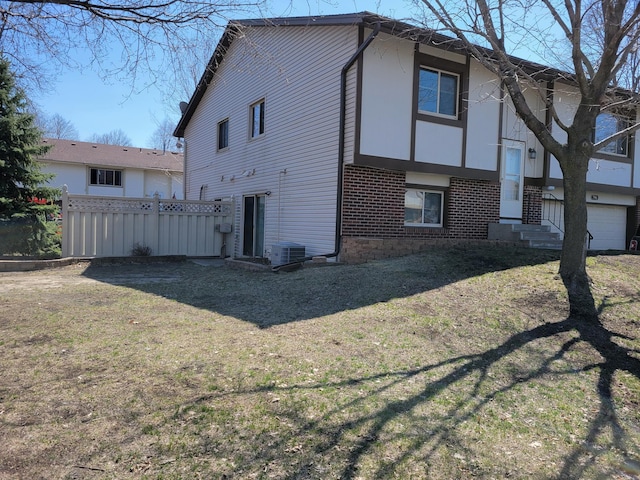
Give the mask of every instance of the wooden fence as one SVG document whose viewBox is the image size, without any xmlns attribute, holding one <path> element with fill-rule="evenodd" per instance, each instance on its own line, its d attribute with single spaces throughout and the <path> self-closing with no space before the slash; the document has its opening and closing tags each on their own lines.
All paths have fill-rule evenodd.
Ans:
<svg viewBox="0 0 640 480">
<path fill-rule="evenodd" d="M 171 199 L 147 198 L 103 197 L 80 195 L 70 195 L 64 187 L 62 198 L 62 253 L 64 257 L 106 257 L 129 256 L 135 246 L 148 247 L 153 255 L 217 256 L 224 255 L 225 243 L 227 252 L 231 250 L 231 234 L 220 233 L 233 228 L 233 202 L 189 201 Z"/>
</svg>

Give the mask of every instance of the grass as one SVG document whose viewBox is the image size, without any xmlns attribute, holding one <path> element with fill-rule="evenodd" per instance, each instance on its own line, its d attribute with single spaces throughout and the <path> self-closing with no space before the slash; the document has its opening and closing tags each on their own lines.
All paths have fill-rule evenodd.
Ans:
<svg viewBox="0 0 640 480">
<path fill-rule="evenodd" d="M 305 269 L 276 275 L 200 266 L 191 263 L 101 266 L 75 265 L 45 272 L 0 273 L 0 479 L 45 478 L 261 479 L 492 478 L 637 478 L 640 474 L 640 302 L 640 255 L 595 255 L 587 260 L 594 296 L 601 309 L 600 324 L 585 325 L 570 319 L 555 252 L 474 247 L 435 250 L 426 254 L 359 265 Z"/>
</svg>

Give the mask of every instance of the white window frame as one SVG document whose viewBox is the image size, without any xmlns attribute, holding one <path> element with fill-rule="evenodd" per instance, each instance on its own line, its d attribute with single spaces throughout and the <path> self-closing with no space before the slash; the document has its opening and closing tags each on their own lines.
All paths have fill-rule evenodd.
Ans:
<svg viewBox="0 0 640 480">
<path fill-rule="evenodd" d="M 422 114 L 457 120 L 459 116 L 459 100 L 460 94 L 461 74 L 425 65 L 421 65 L 419 69 L 418 78 L 418 112 Z M 436 111 L 424 110 L 420 109 L 420 76 L 423 71 L 430 71 L 438 74 L 438 80 L 436 106 Z M 440 112 L 440 102 L 441 80 L 442 73 L 456 78 L 456 87 L 454 100 L 455 104 L 455 112 L 453 115 Z"/>
<path fill-rule="evenodd" d="M 425 198 L 425 194 L 436 194 L 440 196 L 440 215 L 439 222 L 437 223 L 411 222 L 406 221 L 406 216 L 405 217 L 404 226 L 427 227 L 441 228 L 444 227 L 445 207 L 445 190 L 434 190 L 426 188 L 417 188 L 413 187 L 411 188 L 406 188 L 405 193 L 405 202 L 404 206 L 406 215 L 406 210 L 407 206 L 406 199 L 406 194 L 410 192 L 414 192 L 422 195 L 421 220 L 424 220 Z"/>
<path fill-rule="evenodd" d="M 249 110 L 249 135 L 250 139 L 255 139 L 264 136 L 266 130 L 265 121 L 265 98 L 263 98 L 251 104 Z M 256 131 L 256 110 L 259 106 L 260 110 L 258 120 L 258 126 Z"/>
</svg>

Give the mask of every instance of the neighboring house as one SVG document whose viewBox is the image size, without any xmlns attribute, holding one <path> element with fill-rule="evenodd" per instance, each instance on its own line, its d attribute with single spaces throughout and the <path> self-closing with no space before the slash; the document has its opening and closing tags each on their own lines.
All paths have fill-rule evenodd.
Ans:
<svg viewBox="0 0 640 480">
<path fill-rule="evenodd" d="M 306 246 L 306 255 L 327 255 L 353 261 L 415 251 L 443 240 L 487 240 L 489 223 L 551 223 L 548 212 L 553 207 L 562 209 L 562 177 L 557 161 L 546 152 L 518 118 L 500 82 L 451 38 L 365 12 L 347 15 L 233 21 L 228 25 L 174 133 L 185 140 L 185 191 L 188 199 L 233 198 L 237 204 L 233 251 L 236 256 L 269 257 L 275 244 L 290 242 Z M 635 152 L 640 152 L 640 134 L 605 149 L 590 163 L 588 203 L 592 249 L 624 249 L 639 223 L 640 170 Z M 576 87 L 555 80 L 557 72 L 545 68 L 538 85 L 553 98 L 563 120 L 568 120 L 576 107 Z M 625 118 L 602 116 L 596 137 L 625 126 Z M 552 122 L 534 88 L 524 92 L 541 119 Z M 534 72 L 542 67 L 523 61 Z M 626 112 L 635 121 L 637 112 Z"/>
<path fill-rule="evenodd" d="M 117 197 L 151 197 L 156 193 L 162 198 L 183 198 L 183 155 L 179 153 L 164 152 L 156 150 L 56 139 L 44 139 L 42 143 L 53 146 L 45 156 L 39 159 L 44 172 L 56 174 L 49 183 L 57 188 L 67 184 L 69 194 L 78 194 Z"/>
</svg>

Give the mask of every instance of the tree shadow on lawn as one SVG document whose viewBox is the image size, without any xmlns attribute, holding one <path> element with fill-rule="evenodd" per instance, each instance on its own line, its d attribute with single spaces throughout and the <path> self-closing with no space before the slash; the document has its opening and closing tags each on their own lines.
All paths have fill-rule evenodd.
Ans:
<svg viewBox="0 0 640 480">
<path fill-rule="evenodd" d="M 456 247 L 435 249 L 431 252 L 398 259 L 380 261 L 357 265 L 343 265 L 309 268 L 287 273 L 256 272 L 233 269 L 226 267 L 205 267 L 188 262 L 181 264 L 168 263 L 137 265 L 124 264 L 115 266 L 88 266 L 83 275 L 102 282 L 125 286 L 171 299 L 181 303 L 250 322 L 261 328 L 320 317 L 412 295 L 435 289 L 472 277 L 525 265 L 534 265 L 558 260 L 560 252 L 517 248 L 488 247 Z"/>
<path fill-rule="evenodd" d="M 370 387 L 366 395 L 354 396 L 313 418 L 303 409 L 279 406 L 276 416 L 281 422 L 292 426 L 288 433 L 279 432 L 276 440 L 255 444 L 242 456 L 231 438 L 217 444 L 216 455 L 242 459 L 240 466 L 246 474 L 252 471 L 279 472 L 277 477 L 289 479 L 322 478 L 322 471 L 336 478 L 335 464 L 339 464 L 338 479 L 397 478 L 409 475 L 413 478 L 541 478 L 568 479 L 597 478 L 640 478 L 640 448 L 634 442 L 639 438 L 640 426 L 634 419 L 621 421 L 618 413 L 626 400 L 638 408 L 638 398 L 626 398 L 618 392 L 614 395 L 616 374 L 624 373 L 640 379 L 639 351 L 623 346 L 618 342 L 632 339 L 611 331 L 599 321 L 590 323 L 580 319 L 569 318 L 554 323 L 546 323 L 515 334 L 500 344 L 481 353 L 453 357 L 436 364 L 335 382 L 282 386 L 272 385 L 257 389 L 205 395 L 179 407 L 178 411 L 193 410 L 198 404 L 207 404 L 222 397 L 267 394 L 282 397 L 296 393 L 351 388 L 355 386 Z M 506 396 L 526 395 L 521 388 L 548 381 L 550 391 L 560 388 L 575 377 L 596 372 L 596 404 L 584 405 L 590 414 L 582 430 L 584 437 L 574 439 L 559 461 L 543 453 L 546 445 L 557 432 L 552 432 L 540 442 L 519 441 L 522 431 L 514 427 L 497 433 L 507 438 L 507 445 L 520 453 L 519 461 L 493 456 L 494 465 L 483 463 L 482 452 L 476 451 L 465 427 L 469 422 L 477 422 L 492 409 L 510 415 L 503 404 Z M 535 347 L 546 341 L 547 355 L 531 359 L 528 370 L 519 372 L 506 381 L 496 381 L 491 370 L 508 357 Z M 586 348 L 590 358 L 599 357 L 599 361 L 587 362 L 575 369 L 576 361 L 567 357 Z M 569 402 L 570 389 L 563 389 L 559 396 L 541 407 L 552 408 L 556 403 Z M 414 381 L 418 386 L 410 396 L 397 395 L 397 387 Z M 444 395 L 458 396 L 436 415 L 439 399 Z M 600 306 L 600 313 L 608 306 L 606 298 Z M 385 449 L 384 444 L 397 445 L 396 449 Z M 590 382 L 579 379 L 581 389 Z M 533 470 L 522 471 L 523 463 Z M 429 412 L 434 418 L 424 417 Z"/>
<path fill-rule="evenodd" d="M 589 321 L 572 317 L 554 323 L 547 322 L 512 335 L 503 342 L 480 353 L 453 356 L 441 362 L 407 370 L 387 372 L 332 382 L 283 386 L 274 383 L 264 387 L 203 395 L 176 408 L 176 412 L 185 412 L 229 399 L 264 394 L 284 397 L 273 407 L 275 418 L 291 427 L 243 449 L 229 437 L 215 440 L 202 435 L 203 451 L 193 455 L 235 458 L 246 473 L 290 479 L 323 477 L 323 472 L 345 479 L 358 479 L 365 470 L 367 478 L 390 478 L 413 473 L 417 478 L 496 477 L 577 479 L 586 478 L 639 478 L 640 459 L 637 391 L 627 397 L 619 375 L 628 375 L 640 381 L 640 351 L 628 346 L 637 339 L 618 333 L 603 323 L 602 314 L 611 304 L 606 297 L 599 304 L 599 318 Z M 420 293 L 477 275 L 558 259 L 555 252 L 521 252 L 516 249 L 447 249 L 392 262 L 375 262 L 358 266 L 310 269 L 282 275 L 260 274 L 191 266 L 179 267 L 179 280 L 170 287 L 164 282 L 131 283 L 127 286 L 254 323 L 261 328 L 330 314 Z M 548 388 L 551 396 L 560 389 L 559 398 L 549 398 L 550 409 L 564 406 L 576 411 L 578 400 L 568 398 L 590 384 L 581 375 L 595 379 L 593 392 L 585 392 L 584 423 L 580 425 L 580 439 L 558 439 L 564 452 L 559 461 L 543 468 L 545 454 L 538 449 L 554 449 L 549 443 L 554 434 L 567 435 L 566 427 L 530 443 L 516 440 L 519 434 L 527 438 L 526 426 L 508 426 L 493 433 L 504 436 L 521 457 L 513 464 L 505 455 L 498 464 L 488 465 L 468 437 L 468 424 L 474 422 L 481 428 L 483 416 L 510 413 L 504 397 L 525 397 L 522 387 Z M 322 398 L 326 389 L 348 390 L 362 386 L 362 395 L 349 394 L 315 417 L 285 398 L 312 393 Z M 495 370 L 510 372 L 501 364 L 518 355 L 524 356 L 527 368 L 518 368 L 499 381 L 492 377 Z M 86 272 L 92 278 L 109 281 L 99 267 Z M 531 457 L 532 471 L 519 471 L 527 457 Z M 398 393 L 409 384 L 418 385 L 409 395 Z M 637 294 L 625 296 L 629 302 L 639 302 Z M 630 409 L 634 412 L 620 416 L 621 411 Z M 385 449 L 384 444 L 394 445 L 395 450 Z M 215 442 L 215 448 L 206 447 L 207 442 Z M 574 389 L 564 388 L 575 380 Z M 450 468 L 445 474 L 437 468 Z M 434 418 L 425 418 L 426 411 Z"/>
</svg>

